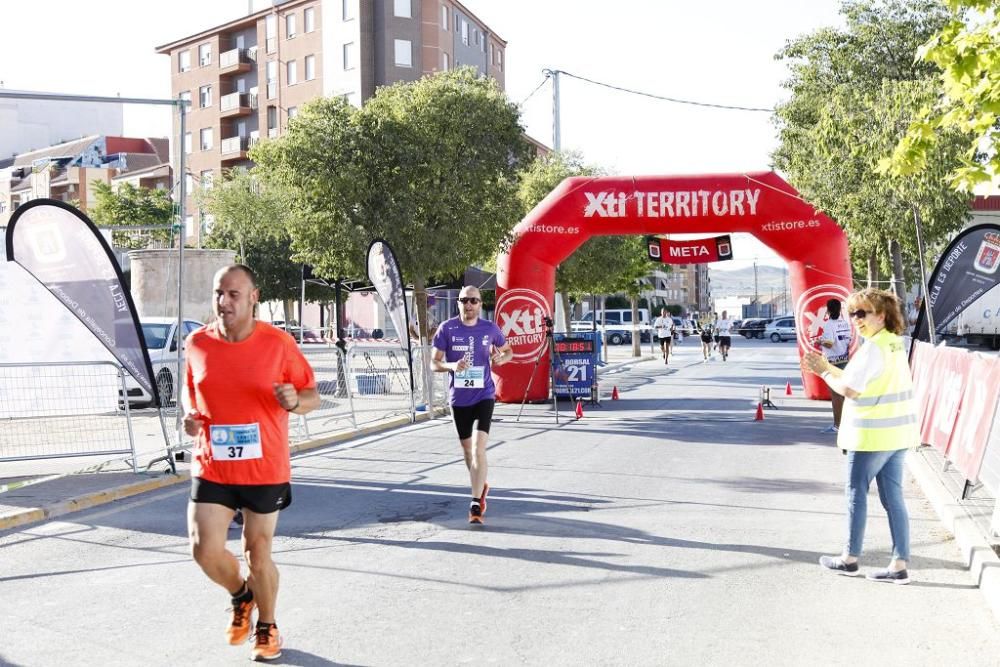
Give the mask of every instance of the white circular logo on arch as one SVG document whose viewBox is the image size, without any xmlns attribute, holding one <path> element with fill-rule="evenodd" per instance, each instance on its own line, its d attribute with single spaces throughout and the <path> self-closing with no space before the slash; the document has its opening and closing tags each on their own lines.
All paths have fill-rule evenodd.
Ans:
<svg viewBox="0 0 1000 667">
<path fill-rule="evenodd" d="M 846 304 L 847 299 L 850 293 L 848 289 L 840 285 L 832 284 L 823 284 L 811 288 L 802 293 L 796 303 L 795 312 L 797 337 L 800 348 L 814 351 L 820 349 L 819 340 L 820 333 L 826 320 L 826 304 L 829 299 L 836 299 Z M 851 326 L 852 332 L 851 351 L 855 349 L 858 343 L 857 337 L 852 320 L 846 316 L 846 305 L 841 317 L 846 317 Z"/>
<path fill-rule="evenodd" d="M 545 319 L 552 315 L 547 300 L 537 291 L 525 288 L 514 288 L 506 291 L 498 299 L 496 308 L 497 323 L 514 353 L 512 361 L 516 363 L 533 363 L 547 346 Z"/>
</svg>

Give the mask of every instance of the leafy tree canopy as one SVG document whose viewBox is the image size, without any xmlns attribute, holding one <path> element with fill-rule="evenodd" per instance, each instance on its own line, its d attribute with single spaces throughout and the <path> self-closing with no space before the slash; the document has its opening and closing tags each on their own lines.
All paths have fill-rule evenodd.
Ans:
<svg viewBox="0 0 1000 667">
<path fill-rule="evenodd" d="M 111 185 L 101 181 L 96 181 L 92 184 L 97 203 L 89 209 L 88 215 L 96 225 L 110 227 L 123 227 L 171 225 L 175 216 L 173 204 L 167 191 L 163 189 L 153 189 L 135 186 L 129 183 L 123 183 L 115 190 Z M 136 232 L 113 232 L 113 243 L 119 247 L 138 249 L 144 248 L 156 241 L 162 244 L 169 244 L 171 240 L 171 231 L 167 229 Z"/>
</svg>

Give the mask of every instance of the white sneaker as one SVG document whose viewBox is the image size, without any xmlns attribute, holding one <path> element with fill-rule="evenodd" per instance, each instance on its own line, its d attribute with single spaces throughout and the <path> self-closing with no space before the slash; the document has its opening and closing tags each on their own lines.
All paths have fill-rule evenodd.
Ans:
<svg viewBox="0 0 1000 667">
<path fill-rule="evenodd" d="M 838 429 L 835 425 L 831 425 L 821 431 L 824 433 L 838 433 Z"/>
</svg>

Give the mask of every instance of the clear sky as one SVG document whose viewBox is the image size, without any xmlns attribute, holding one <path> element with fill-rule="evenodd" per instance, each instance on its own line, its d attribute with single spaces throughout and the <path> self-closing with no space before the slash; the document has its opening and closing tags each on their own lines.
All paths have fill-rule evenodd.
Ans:
<svg viewBox="0 0 1000 667">
<path fill-rule="evenodd" d="M 842 24 L 839 0 L 719 0 L 696 2 L 668 0 L 463 0 L 463 4 L 507 41 L 506 88 L 512 101 L 523 102 L 543 80 L 543 69 L 557 69 L 595 80 L 662 96 L 723 105 L 770 108 L 786 94 L 780 85 L 787 75 L 784 63 L 773 60 L 787 40 L 826 26 Z M 5 34 L 0 43 L 0 79 L 3 88 L 64 93 L 166 98 L 170 96 L 169 58 L 155 54 L 154 47 L 222 23 L 247 12 L 248 0 L 99 0 L 46 0 L 35 2 L 5 2 L 2 12 Z M 712 109 L 649 99 L 563 77 L 561 83 L 562 148 L 581 152 L 585 160 L 619 174 L 687 174 L 767 170 L 776 135 L 769 113 Z M 552 88 L 547 83 L 522 105 L 527 133 L 549 145 L 552 140 Z M 126 107 L 125 134 L 166 136 L 170 131 L 169 110 Z M 740 268 L 758 257 L 760 262 L 781 265 L 781 260 L 746 234 L 733 239 L 737 260 L 716 268 Z"/>
</svg>

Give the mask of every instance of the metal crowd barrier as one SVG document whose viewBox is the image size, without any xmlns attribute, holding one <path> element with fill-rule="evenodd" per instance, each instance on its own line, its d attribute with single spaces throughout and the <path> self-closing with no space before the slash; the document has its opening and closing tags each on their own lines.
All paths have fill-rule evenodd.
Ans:
<svg viewBox="0 0 1000 667">
<path fill-rule="evenodd" d="M 127 402 L 121 403 L 119 398 L 126 395 L 125 373 L 121 367 L 111 361 L 0 364 L 0 461 L 12 461 L 105 455 L 127 455 L 134 472 L 138 472 L 131 414 Z"/>
</svg>

